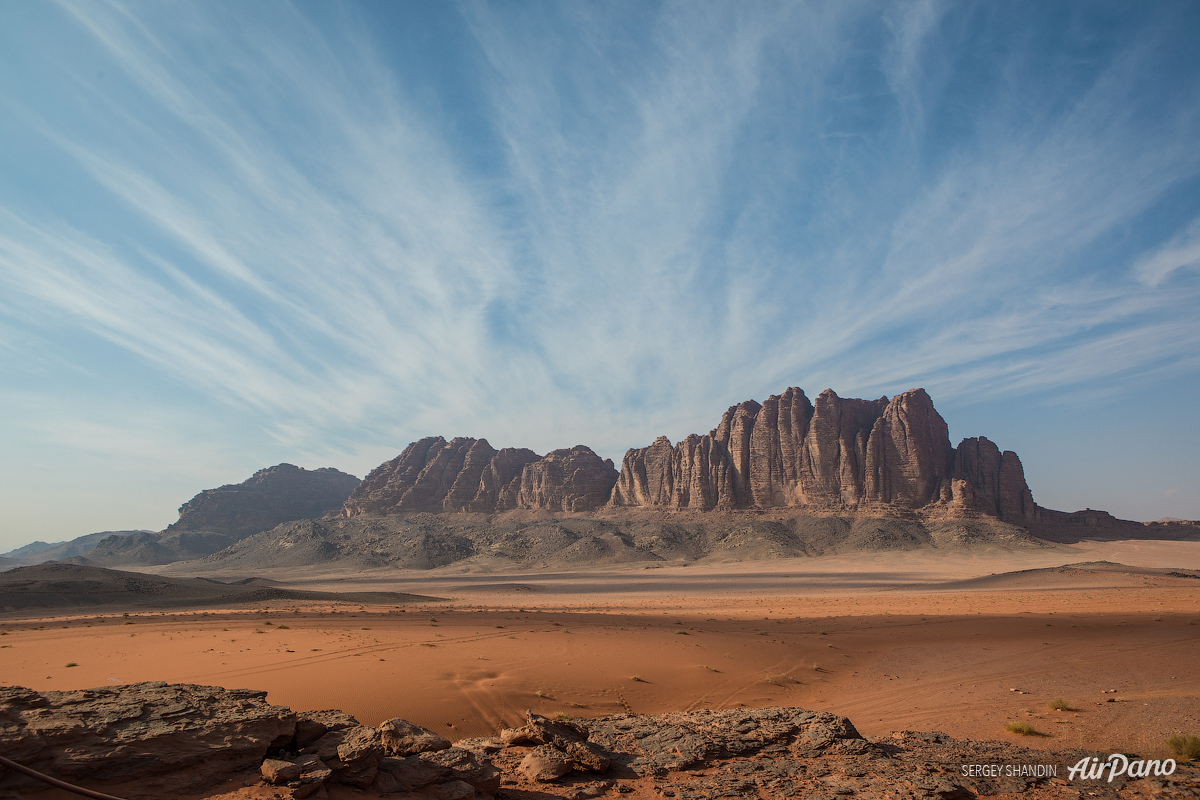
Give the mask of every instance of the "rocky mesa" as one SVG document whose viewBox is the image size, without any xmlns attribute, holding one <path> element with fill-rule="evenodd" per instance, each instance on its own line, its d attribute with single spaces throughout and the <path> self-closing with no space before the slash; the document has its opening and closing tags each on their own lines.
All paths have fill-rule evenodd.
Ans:
<svg viewBox="0 0 1200 800">
<path fill-rule="evenodd" d="M 941 509 L 950 513 L 975 512 L 1024 526 L 1038 521 L 1040 512 L 1026 483 L 1020 458 L 983 437 L 969 438 L 952 447 L 945 422 L 923 388 L 876 400 L 846 399 L 827 389 L 812 403 L 801 389 L 792 387 L 760 404 L 750 399 L 728 409 L 715 429 L 704 435 L 692 434 L 674 445 L 663 436 L 645 448 L 628 450 L 619 470 L 583 445 L 539 456 L 529 449 L 493 449 L 486 439 L 430 437 L 411 444 L 397 458 L 379 466 L 349 495 L 342 512 L 347 517 L 414 511 L 429 512 L 469 511 L 494 513 L 518 508 L 573 512 L 632 507 L 703 511 L 747 509 L 798 508 L 836 512 L 881 509 Z"/>
</svg>

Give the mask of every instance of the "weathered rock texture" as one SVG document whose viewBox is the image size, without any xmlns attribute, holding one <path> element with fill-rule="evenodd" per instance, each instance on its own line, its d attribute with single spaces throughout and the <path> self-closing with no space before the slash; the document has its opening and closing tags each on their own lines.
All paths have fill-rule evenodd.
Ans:
<svg viewBox="0 0 1200 800">
<path fill-rule="evenodd" d="M 398 457 L 375 468 L 345 501 L 343 513 L 346 517 L 403 512 L 501 511 L 522 508 L 572 512 L 597 509 L 606 503 L 618 475 L 611 461 L 602 459 L 585 446 L 556 450 L 542 457 L 528 449 L 508 448 L 497 451 L 485 439 L 429 437 L 410 444 Z"/>
<path fill-rule="evenodd" d="M 791 388 L 760 405 L 752 400 L 730 407 L 717 427 L 704 436 L 690 435 L 675 446 L 662 436 L 647 448 L 627 451 L 609 505 L 704 510 L 750 508 L 799 507 L 826 510 L 859 509 L 886 506 L 909 509 L 941 505 L 949 509 L 976 511 L 1019 524 L 1035 521 L 1037 512 L 1015 452 L 1001 452 L 987 439 L 965 439 L 957 451 L 950 444 L 947 426 L 923 388 L 876 400 L 842 399 L 829 389 L 819 395 L 814 405 L 799 388 Z"/>
<path fill-rule="evenodd" d="M 145 780 L 150 793 L 165 787 L 221 784 L 230 773 L 243 769 L 258 769 L 269 748 L 288 742 L 295 733 L 297 718 L 287 708 L 266 703 L 266 692 L 157 682 L 65 692 L 38 692 L 20 687 L 0 687 L 0 753 L 21 764 L 66 780 L 85 783 Z M 30 787 L 39 785 L 22 778 L 5 776 L 6 781 Z M 190 784 L 169 778 L 187 774 Z"/>
<path fill-rule="evenodd" d="M 621 795 L 699 800 L 812 797 L 907 798 L 1033 797 L 1043 800 L 1074 798 L 1200 797 L 1200 781 L 1194 768 L 1181 763 L 1171 775 L 1068 780 L 1067 769 L 1086 757 L 1107 755 L 1085 751 L 1031 750 L 999 742 L 960 742 L 940 733 L 901 732 L 868 741 L 843 716 L 794 708 L 701 710 L 653 715 L 624 714 L 585 720 L 552 720 L 527 712 L 523 726 L 502 731 L 496 738 L 462 740 L 451 746 L 434 733 L 397 718 L 371 728 L 338 711 L 296 713 L 264 702 L 263 693 L 194 686 L 150 683 L 73 692 L 38 692 L 17 687 L 0 689 L 0 751 L 21 765 L 128 798 L 263 796 L 291 798 L 326 798 L 328 785 L 341 784 L 360 797 L 417 796 L 439 800 L 488 800 L 495 797 L 586 798 Z M 0 766 L 0 796 L 37 797 L 40 783 Z M 1001 767 L 964 771 L 963 764 Z"/>
</svg>

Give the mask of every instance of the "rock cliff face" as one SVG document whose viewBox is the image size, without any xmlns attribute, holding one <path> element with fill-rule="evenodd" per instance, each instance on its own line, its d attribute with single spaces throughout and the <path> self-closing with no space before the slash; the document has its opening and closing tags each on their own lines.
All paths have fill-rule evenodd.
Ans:
<svg viewBox="0 0 1200 800">
<path fill-rule="evenodd" d="M 923 388 L 873 400 L 843 398 L 827 389 L 813 403 L 800 388 L 790 388 L 760 404 L 750 399 L 729 408 L 715 429 L 704 435 L 691 434 L 675 445 L 662 436 L 647 447 L 626 452 L 619 472 L 584 445 L 540 456 L 526 449 L 495 450 L 484 439 L 431 437 L 412 443 L 395 459 L 373 470 L 344 504 L 345 517 L 410 511 L 433 512 L 472 511 L 489 513 L 520 508 L 573 512 L 594 510 L 603 506 L 703 510 L 794 508 L 837 511 L 887 508 L 942 508 L 948 512 L 981 513 L 1021 525 L 1037 522 L 1039 511 L 1026 484 L 1019 458 L 982 438 L 965 439 L 957 450 L 950 444 L 947 426 Z"/>
<path fill-rule="evenodd" d="M 485 439 L 429 437 L 409 445 L 397 458 L 374 469 L 345 502 L 343 509 L 344 517 L 412 511 L 435 512 L 471 511 L 488 512 L 527 508 L 561 511 L 586 511 L 604 506 L 618 475 L 611 461 L 602 459 L 585 446 L 556 450 L 542 457 L 525 448 L 507 448 L 497 451 Z"/>
<path fill-rule="evenodd" d="M 611 507 L 654 506 L 678 509 L 809 507 L 816 509 L 868 508 L 876 504 L 912 509 L 941 504 L 952 509 L 977 511 L 1020 524 L 1035 520 L 1037 511 L 1015 452 L 1002 453 L 987 439 L 966 439 L 957 451 L 950 444 L 947 426 L 923 388 L 876 400 L 845 399 L 826 389 L 813 404 L 799 388 L 791 388 L 760 405 L 752 400 L 728 409 L 717 428 L 704 436 L 691 435 L 675 446 L 662 436 L 647 448 L 628 450 L 610 500 Z"/>
<path fill-rule="evenodd" d="M 239 538 L 268 529 L 286 521 L 319 517 L 338 510 L 359 482 L 357 478 L 332 468 L 321 468 L 311 471 L 289 464 L 281 464 L 258 471 L 244 482 L 202 491 L 179 508 L 180 519 L 167 528 L 166 532 L 195 531 L 214 531 Z"/>
</svg>

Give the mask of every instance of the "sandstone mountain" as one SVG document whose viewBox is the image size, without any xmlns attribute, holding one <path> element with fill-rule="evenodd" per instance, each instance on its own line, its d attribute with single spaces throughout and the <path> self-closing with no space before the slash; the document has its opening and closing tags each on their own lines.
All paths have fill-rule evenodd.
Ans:
<svg viewBox="0 0 1200 800">
<path fill-rule="evenodd" d="M 409 445 L 398 457 L 375 468 L 346 500 L 342 513 L 347 517 L 409 511 L 427 512 L 460 511 L 496 512 L 520 508 L 570 512 L 591 510 L 605 505 L 618 475 L 611 460 L 603 460 L 586 446 L 556 450 L 542 457 L 527 449 L 506 448 L 497 451 L 484 439 L 459 437 L 448 442 L 441 436 L 424 438 Z"/>
<path fill-rule="evenodd" d="M 674 446 L 664 437 L 646 448 L 627 451 L 609 503 L 614 506 L 644 506 L 699 510 L 784 507 L 802 507 L 817 510 L 867 510 L 888 505 L 900 509 L 939 508 L 948 511 L 977 511 L 1017 525 L 1036 521 L 1038 510 L 1026 485 L 1019 457 L 982 437 L 964 439 L 956 449 L 950 443 L 947 426 L 924 389 L 915 389 L 893 397 L 875 400 L 841 399 L 831 390 L 822 391 L 814 405 L 799 388 L 791 388 L 761 404 L 749 400 L 728 409 L 717 427 L 704 436 L 692 434 Z"/>
<path fill-rule="evenodd" d="M 77 563 L 101 566 L 135 565 L 146 566 L 198 558 L 218 551 L 246 537 L 292 520 L 314 518 L 338 511 L 359 483 L 358 478 L 331 468 L 308 470 L 286 463 L 260 470 L 244 482 L 202 491 L 179 508 L 180 519 L 160 533 L 144 532 L 102 539 L 94 548 L 70 560 Z"/>
<path fill-rule="evenodd" d="M 964 439 L 956 449 L 951 445 L 946 424 L 923 388 L 875 400 L 845 399 L 826 389 L 813 404 L 800 388 L 791 388 L 761 404 L 751 400 L 729 407 L 717 427 L 704 435 L 693 434 L 674 445 L 663 436 L 647 447 L 626 452 L 619 472 L 584 445 L 540 456 L 528 449 L 493 449 L 485 439 L 430 437 L 411 444 L 395 459 L 373 470 L 346 501 L 342 514 L 348 517 L 415 511 L 430 512 L 467 511 L 490 513 L 519 509 L 581 512 L 608 506 L 709 511 L 747 509 L 796 508 L 825 511 L 866 511 L 890 509 L 925 509 L 952 515 L 979 513 L 1024 526 L 1038 521 L 1040 512 L 1025 481 L 1020 458 L 982 437 Z"/>
</svg>

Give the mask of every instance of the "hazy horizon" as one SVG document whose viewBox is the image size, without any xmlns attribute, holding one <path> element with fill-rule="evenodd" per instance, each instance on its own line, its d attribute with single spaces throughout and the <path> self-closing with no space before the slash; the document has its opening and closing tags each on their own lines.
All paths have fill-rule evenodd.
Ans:
<svg viewBox="0 0 1200 800">
<path fill-rule="evenodd" d="M 728 406 L 795 387 L 869 399 L 923 386 L 950 427 L 951 441 L 981 435 L 1020 455 L 1036 502 L 1068 512 L 1092 506 L 1128 519 L 1200 518 L 1200 426 L 1193 421 L 1200 385 L 1200 14 L 1197 4 L 1011 3 L 655 4 L 95 3 L 67 1 L 0 6 L 0 417 L 5 445 L 0 462 L 0 551 L 104 530 L 164 528 L 192 495 L 281 462 L 364 474 L 423 435 L 468 436 L 544 452 L 583 443 L 618 463 L 625 449 L 710 430 Z"/>
</svg>

